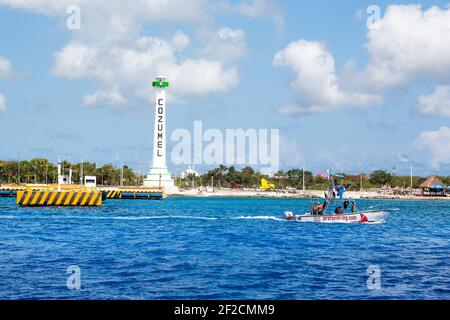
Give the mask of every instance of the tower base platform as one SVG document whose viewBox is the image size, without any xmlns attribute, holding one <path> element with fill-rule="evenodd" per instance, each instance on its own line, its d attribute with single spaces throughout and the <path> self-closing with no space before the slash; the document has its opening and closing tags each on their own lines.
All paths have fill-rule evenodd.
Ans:
<svg viewBox="0 0 450 320">
<path fill-rule="evenodd" d="M 146 176 L 143 182 L 143 187 L 151 187 L 164 188 L 166 194 L 170 194 L 178 192 L 178 187 L 175 186 L 174 180 L 171 175 L 166 168 L 151 168 L 150 172 Z"/>
</svg>

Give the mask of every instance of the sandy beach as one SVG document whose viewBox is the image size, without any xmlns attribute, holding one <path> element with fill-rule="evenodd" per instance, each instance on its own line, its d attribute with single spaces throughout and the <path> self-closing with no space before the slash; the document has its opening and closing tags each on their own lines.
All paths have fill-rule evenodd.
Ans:
<svg viewBox="0 0 450 320">
<path fill-rule="evenodd" d="M 324 190 L 297 190 L 296 192 L 280 191 L 245 190 L 229 189 L 223 188 L 219 189 L 215 188 L 214 190 L 201 188 L 203 189 L 188 189 L 182 190 L 169 195 L 172 196 L 201 197 L 231 197 L 254 198 L 324 198 Z M 450 200 L 450 196 L 444 197 L 428 197 L 409 195 L 397 195 L 383 194 L 376 191 L 347 191 L 345 195 L 346 198 L 363 199 L 410 200 Z"/>
</svg>

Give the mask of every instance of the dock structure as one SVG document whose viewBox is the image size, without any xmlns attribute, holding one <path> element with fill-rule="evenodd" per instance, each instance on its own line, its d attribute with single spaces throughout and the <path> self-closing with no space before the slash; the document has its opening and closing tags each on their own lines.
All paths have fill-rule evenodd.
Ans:
<svg viewBox="0 0 450 320">
<path fill-rule="evenodd" d="M 102 193 L 98 191 L 78 190 L 28 190 L 26 191 L 17 191 L 16 204 L 20 206 L 102 206 Z"/>
<path fill-rule="evenodd" d="M 0 190 L 0 197 L 12 197 L 16 196 L 17 192 L 18 191 L 4 189 L 2 190 Z"/>
<path fill-rule="evenodd" d="M 166 194 L 163 188 L 135 187 L 119 187 L 117 188 L 106 188 L 102 189 L 104 199 L 137 199 L 156 200 L 160 200 L 166 198 Z"/>
<path fill-rule="evenodd" d="M 59 179 L 57 184 L 46 185 L 42 184 L 18 185 L 4 185 L 0 186 L 0 197 L 16 197 L 16 204 L 23 207 L 48 206 L 101 206 L 104 200 L 109 199 L 125 199 L 158 200 L 165 199 L 166 195 L 164 187 L 126 186 L 127 187 L 120 186 L 108 187 L 96 185 L 95 177 L 90 177 L 86 180 L 84 185 L 79 185 L 71 184 L 70 177 L 66 183 L 62 178 L 63 176 L 58 168 Z"/>
<path fill-rule="evenodd" d="M 33 185 L 11 186 L 4 186 L 0 187 L 0 197 L 16 197 L 16 203 L 21 206 L 100 206 L 104 200 L 111 199 L 161 200 L 167 197 L 164 188 L 142 187 L 138 186 L 120 187 L 88 187 L 76 185 Z"/>
<path fill-rule="evenodd" d="M 27 190 L 27 187 L 18 185 L 4 185 L 0 186 L 0 198 L 3 197 L 16 197 L 18 191 L 22 191 Z"/>
<path fill-rule="evenodd" d="M 14 197 L 18 194 L 17 193 L 18 190 L 10 188 L 0 188 L 0 198 L 3 197 Z"/>
</svg>

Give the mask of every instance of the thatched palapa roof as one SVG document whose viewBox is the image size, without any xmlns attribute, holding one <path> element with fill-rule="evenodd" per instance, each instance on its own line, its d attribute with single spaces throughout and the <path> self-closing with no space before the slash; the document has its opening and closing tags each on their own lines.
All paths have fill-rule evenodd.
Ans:
<svg viewBox="0 0 450 320">
<path fill-rule="evenodd" d="M 440 184 L 440 185 L 444 186 L 444 183 L 438 178 L 434 176 L 429 176 L 420 186 L 420 188 L 430 188 L 434 185 L 436 184 Z"/>
</svg>

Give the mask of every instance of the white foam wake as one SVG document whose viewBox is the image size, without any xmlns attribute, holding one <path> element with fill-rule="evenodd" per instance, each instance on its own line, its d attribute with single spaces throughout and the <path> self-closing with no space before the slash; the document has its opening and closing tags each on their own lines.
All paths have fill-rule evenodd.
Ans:
<svg viewBox="0 0 450 320">
<path fill-rule="evenodd" d="M 111 219 L 124 220 L 136 220 L 155 219 L 188 219 L 209 220 L 216 220 L 219 218 L 211 217 L 191 216 L 171 215 L 168 215 L 164 216 L 127 216 L 111 217 Z"/>
<path fill-rule="evenodd" d="M 0 219 L 13 219 L 17 216 L 12 215 L 0 215 Z"/>
<path fill-rule="evenodd" d="M 26 216 L 4 215 L 0 215 L 0 219 L 24 219 L 22 218 L 29 219 L 77 219 L 100 220 L 137 220 L 160 219 L 187 219 L 208 220 L 217 220 L 218 218 L 213 217 L 191 216 L 174 215 L 154 216 Z"/>
<path fill-rule="evenodd" d="M 265 220 L 284 221 L 283 219 L 273 216 L 250 216 L 228 217 L 207 217 L 203 216 L 181 215 L 166 215 L 132 216 L 66 216 L 50 215 L 34 216 L 27 216 L 5 215 L 0 215 L 0 219 L 65 219 L 98 220 L 138 220 L 161 219 L 183 219 L 206 220 L 210 220 L 210 221 L 222 219 L 229 219 L 233 220 L 240 219 L 244 219 L 248 220 L 252 219 L 261 220 Z"/>
<path fill-rule="evenodd" d="M 239 216 L 241 217 L 231 218 L 234 219 L 253 219 L 268 220 L 283 221 L 283 219 L 273 216 Z"/>
</svg>

